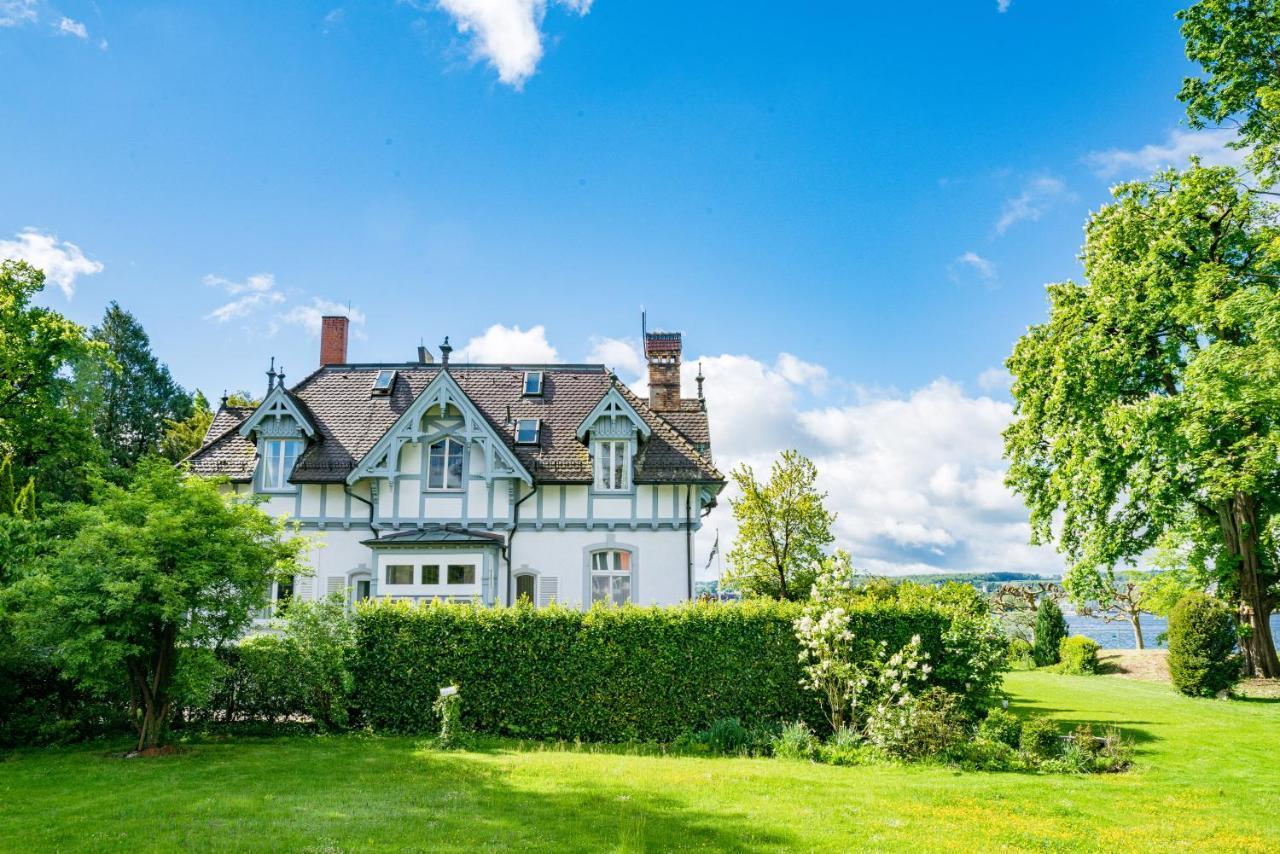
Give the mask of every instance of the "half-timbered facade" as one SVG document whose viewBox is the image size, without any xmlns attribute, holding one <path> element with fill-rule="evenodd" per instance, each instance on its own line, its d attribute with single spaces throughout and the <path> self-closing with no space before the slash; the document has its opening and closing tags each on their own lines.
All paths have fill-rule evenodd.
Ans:
<svg viewBox="0 0 1280 854">
<path fill-rule="evenodd" d="M 541 606 L 553 601 L 585 607 L 596 601 L 668 604 L 691 598 L 693 577 L 692 537 L 725 483 L 711 460 L 706 408 L 700 381 L 696 399 L 679 397 L 680 335 L 649 332 L 645 340 L 650 386 L 648 400 L 635 395 L 602 365 L 450 364 L 447 338 L 438 363 L 420 347 L 417 361 L 404 363 L 354 364 L 346 362 L 346 318 L 324 318 L 320 368 L 290 388 L 272 368 L 267 395 L 255 409 L 223 405 L 189 465 L 195 473 L 225 476 L 236 493 L 262 495 L 266 511 L 295 520 L 312 541 L 308 557 L 314 573 L 273 591 L 273 597 L 317 598 L 338 592 L 350 600 L 383 596 L 414 601 L 436 598 L 510 604 L 522 596 Z"/>
</svg>

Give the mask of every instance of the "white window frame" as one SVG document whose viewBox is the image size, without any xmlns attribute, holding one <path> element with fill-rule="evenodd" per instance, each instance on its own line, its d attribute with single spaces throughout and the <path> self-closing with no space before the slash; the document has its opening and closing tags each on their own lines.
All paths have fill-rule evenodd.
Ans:
<svg viewBox="0 0 1280 854">
<path fill-rule="evenodd" d="M 460 492 L 464 490 L 468 474 L 465 447 L 463 442 L 451 436 L 444 436 L 428 444 L 426 449 L 427 457 L 427 466 L 426 491 L 433 492 Z M 443 482 L 440 486 L 432 486 L 432 462 L 435 446 L 444 442 Z M 455 486 L 449 486 L 449 479 L 450 461 L 454 456 L 450 450 L 453 446 L 457 446 L 457 456 L 461 458 L 460 467 L 461 471 L 459 483 Z"/>
<path fill-rule="evenodd" d="M 296 487 L 287 481 L 297 461 L 305 450 L 305 441 L 297 438 L 273 438 L 263 440 L 261 487 L 263 492 L 294 492 Z M 298 445 L 298 450 L 286 471 L 284 463 L 286 458 L 285 446 L 290 443 Z M 271 478 L 273 468 L 276 479 Z"/>
<path fill-rule="evenodd" d="M 593 551 L 590 555 L 591 564 L 588 594 L 590 598 L 589 605 L 593 605 L 600 600 L 615 604 L 614 590 L 618 580 L 626 578 L 628 590 L 625 603 L 634 602 L 633 554 L 629 551 L 624 549 L 606 548 Z M 595 578 L 606 577 L 610 579 L 606 599 L 597 599 L 595 592 Z"/>
<path fill-rule="evenodd" d="M 545 377 L 543 371 L 537 370 L 525 371 L 522 386 L 522 392 L 523 396 L 539 396 L 543 395 Z M 537 377 L 537 391 L 529 391 L 529 382 L 532 377 Z"/>
<path fill-rule="evenodd" d="M 594 487 L 596 492 L 624 493 L 632 491 L 632 465 L 631 444 L 629 440 L 621 439 L 602 439 L 595 442 L 596 450 L 594 464 Z M 617 471 L 617 455 L 622 454 L 622 466 L 620 482 L 615 482 Z"/>
<path fill-rule="evenodd" d="M 536 418 L 517 418 L 515 428 L 515 440 L 517 444 L 528 445 L 538 445 L 540 436 L 540 419 Z M 522 439 L 521 434 L 522 424 L 532 423 L 532 438 Z"/>
</svg>

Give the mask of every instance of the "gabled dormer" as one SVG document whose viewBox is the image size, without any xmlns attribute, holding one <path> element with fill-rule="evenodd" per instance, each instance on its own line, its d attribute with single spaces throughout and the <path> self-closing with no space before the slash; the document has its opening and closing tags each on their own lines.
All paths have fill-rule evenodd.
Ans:
<svg viewBox="0 0 1280 854">
<path fill-rule="evenodd" d="M 592 462 L 594 491 L 599 492 L 630 492 L 633 488 L 634 461 L 641 442 L 648 439 L 652 432 L 650 427 L 618 389 L 615 380 L 597 404 L 580 424 L 576 432 L 577 438 L 587 443 Z"/>
<path fill-rule="evenodd" d="M 257 464 L 254 478 L 255 490 L 259 492 L 294 492 L 296 487 L 288 481 L 294 466 L 309 442 L 318 440 L 320 434 L 305 405 L 285 388 L 283 372 L 276 374 L 274 360 L 269 371 L 269 391 L 262 402 L 240 427 L 240 435 L 255 443 L 257 450 Z"/>
</svg>

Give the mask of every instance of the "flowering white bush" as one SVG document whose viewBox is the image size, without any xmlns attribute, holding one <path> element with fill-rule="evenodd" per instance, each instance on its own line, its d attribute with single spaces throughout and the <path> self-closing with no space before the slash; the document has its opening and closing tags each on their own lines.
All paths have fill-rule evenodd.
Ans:
<svg viewBox="0 0 1280 854">
<path fill-rule="evenodd" d="M 796 635 L 802 647 L 799 659 L 803 667 L 802 686 L 818 693 L 834 733 L 840 731 L 852 717 L 856 707 L 858 691 L 868 683 L 855 657 L 854 637 L 847 605 L 852 584 L 852 570 L 845 555 L 823 562 L 803 612 L 794 624 Z"/>
</svg>

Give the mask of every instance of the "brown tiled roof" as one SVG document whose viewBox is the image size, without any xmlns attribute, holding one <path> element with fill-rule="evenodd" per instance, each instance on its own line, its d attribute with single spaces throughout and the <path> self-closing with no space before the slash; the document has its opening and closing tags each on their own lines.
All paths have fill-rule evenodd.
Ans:
<svg viewBox="0 0 1280 854">
<path fill-rule="evenodd" d="M 707 414 L 700 399 L 681 399 L 681 408 L 677 411 L 661 412 L 661 417 L 674 427 L 687 441 L 696 446 L 710 447 L 710 435 Z"/>
<path fill-rule="evenodd" d="M 601 365 L 514 365 L 450 365 L 449 373 L 538 483 L 589 483 L 593 476 L 586 446 L 575 437 L 577 428 L 608 390 L 613 379 Z M 290 479 L 295 482 L 341 482 L 439 373 L 441 365 L 408 364 L 334 365 L 319 369 L 290 389 L 322 435 L 299 459 Z M 619 383 L 619 389 L 653 431 L 637 457 L 634 476 L 637 483 L 723 482 L 723 476 L 694 446 L 707 437 L 705 412 L 682 411 L 670 414 L 681 420 L 687 434 L 650 409 L 647 402 Z M 231 425 L 210 440 L 188 460 L 196 473 L 226 475 L 237 481 L 252 478 L 256 448 L 235 429 L 251 411 L 227 409 L 220 410 L 214 421 Z M 509 408 L 511 419 L 540 418 L 539 445 L 515 445 L 513 427 L 505 427 Z M 394 369 L 398 372 L 390 395 L 370 396 L 373 380 L 380 369 Z M 544 371 L 543 395 L 523 396 L 524 371 L 531 369 Z"/>
<path fill-rule="evenodd" d="M 249 406 L 228 406 L 224 405 L 216 412 L 203 440 L 202 445 L 207 445 L 215 438 L 219 436 L 231 427 L 237 426 L 254 411 L 255 407 Z"/>
</svg>

